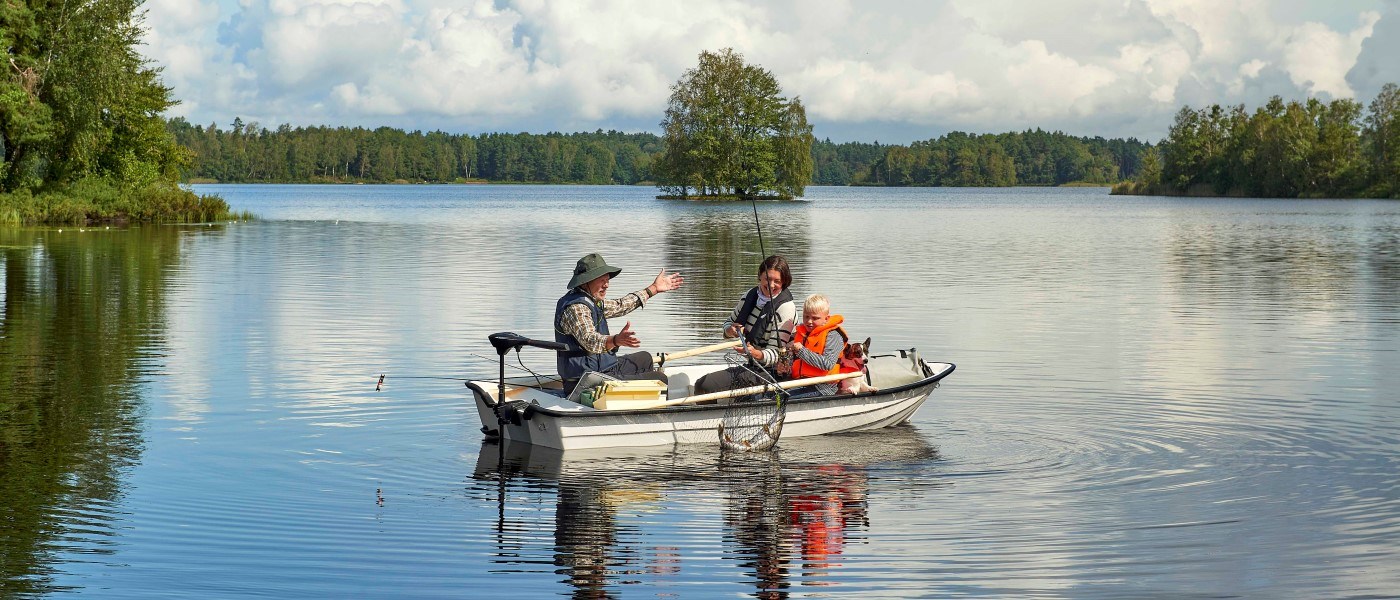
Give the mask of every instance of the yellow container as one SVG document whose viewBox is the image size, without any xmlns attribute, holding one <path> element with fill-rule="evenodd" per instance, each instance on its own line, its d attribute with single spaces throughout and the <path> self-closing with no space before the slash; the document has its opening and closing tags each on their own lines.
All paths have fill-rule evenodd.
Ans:
<svg viewBox="0 0 1400 600">
<path fill-rule="evenodd" d="M 664 400 L 667 384 L 659 381 L 651 380 L 639 380 L 635 381 L 616 381 L 606 383 L 599 387 L 595 394 L 594 407 L 605 410 L 610 408 L 615 409 L 631 408 L 635 405 L 656 403 Z"/>
</svg>

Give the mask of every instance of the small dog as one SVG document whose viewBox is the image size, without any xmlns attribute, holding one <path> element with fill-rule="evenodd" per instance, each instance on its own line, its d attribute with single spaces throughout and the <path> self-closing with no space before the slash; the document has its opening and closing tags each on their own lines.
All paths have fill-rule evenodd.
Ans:
<svg viewBox="0 0 1400 600">
<path fill-rule="evenodd" d="M 871 339 L 867 338 L 863 343 L 847 343 L 844 348 L 838 364 L 842 373 L 857 371 L 865 372 L 868 377 L 867 364 Z M 854 377 L 840 381 L 838 394 L 854 394 L 878 391 L 878 388 L 868 385 L 864 377 Z"/>
</svg>

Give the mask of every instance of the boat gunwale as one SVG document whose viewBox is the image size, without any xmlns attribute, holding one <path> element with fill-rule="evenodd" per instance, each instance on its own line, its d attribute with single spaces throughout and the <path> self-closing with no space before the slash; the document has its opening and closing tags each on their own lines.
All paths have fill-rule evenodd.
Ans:
<svg viewBox="0 0 1400 600">
<path fill-rule="evenodd" d="M 585 412 L 573 411 L 559 411 L 532 403 L 530 412 L 557 418 L 592 418 L 612 416 L 648 416 L 656 414 L 671 414 L 715 410 L 719 404 L 669 406 L 653 408 L 622 410 L 598 410 Z M 908 384 L 855 394 L 841 394 L 809 397 L 791 398 L 788 401 L 789 406 L 834 400 L 858 399 L 888 394 L 895 394 L 937 383 L 956 370 L 956 364 L 948 362 L 940 362 L 937 364 L 947 364 L 948 368 L 938 373 Z M 466 382 L 466 387 L 472 389 L 474 394 L 483 397 L 492 397 L 478 385 L 476 380 Z M 921 360 L 926 368 L 928 363 Z"/>
</svg>

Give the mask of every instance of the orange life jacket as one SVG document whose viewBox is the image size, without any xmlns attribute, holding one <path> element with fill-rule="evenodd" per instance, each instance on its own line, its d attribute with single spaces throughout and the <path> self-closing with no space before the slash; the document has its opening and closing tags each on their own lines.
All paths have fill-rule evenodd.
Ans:
<svg viewBox="0 0 1400 600">
<path fill-rule="evenodd" d="M 805 324 L 796 326 L 794 337 L 804 347 L 818 355 L 822 355 L 825 349 L 827 334 L 834 330 L 838 331 L 843 340 L 848 340 L 849 336 L 840 326 L 843 320 L 842 315 L 831 315 L 826 324 L 809 331 Z M 840 369 L 839 364 L 828 370 L 822 370 L 795 357 L 792 364 L 791 379 L 797 379 L 815 377 L 824 375 L 837 374 Z"/>
</svg>

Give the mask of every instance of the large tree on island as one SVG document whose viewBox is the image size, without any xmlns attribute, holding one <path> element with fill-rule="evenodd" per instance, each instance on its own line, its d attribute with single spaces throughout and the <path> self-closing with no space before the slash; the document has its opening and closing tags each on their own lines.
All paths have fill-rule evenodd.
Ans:
<svg viewBox="0 0 1400 600">
<path fill-rule="evenodd" d="M 811 150 L 814 139 L 799 98 L 786 99 L 772 73 L 758 66 L 746 64 L 742 56 L 728 48 L 715 52 L 701 51 L 698 66 L 685 72 L 673 88 L 663 124 L 666 149 L 652 167 L 659 188 L 668 196 L 689 197 L 693 191 L 701 196 L 786 197 L 802 196 L 814 172 Z"/>
</svg>

